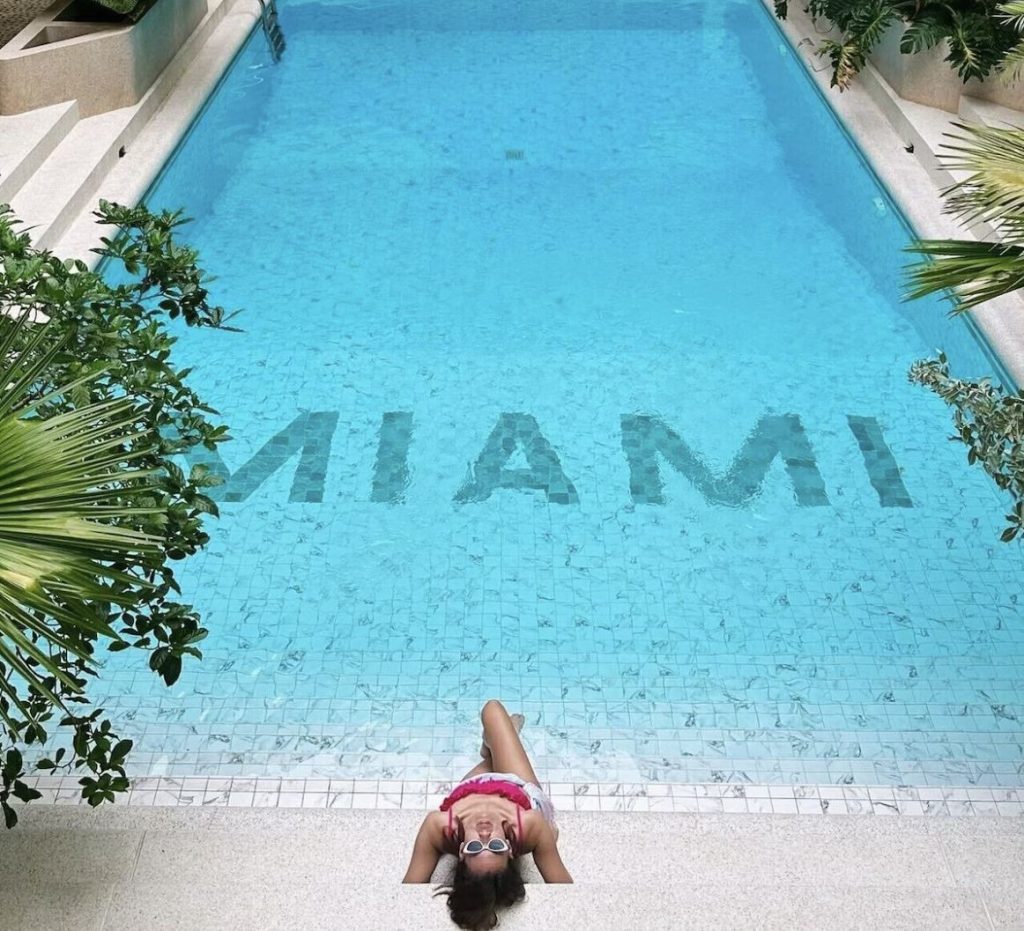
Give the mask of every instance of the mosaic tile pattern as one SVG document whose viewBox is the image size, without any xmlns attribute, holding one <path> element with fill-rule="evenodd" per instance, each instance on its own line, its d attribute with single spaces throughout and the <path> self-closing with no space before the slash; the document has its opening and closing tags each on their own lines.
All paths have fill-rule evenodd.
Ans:
<svg viewBox="0 0 1024 931">
<path fill-rule="evenodd" d="M 730 469 L 719 479 L 677 434 L 658 419 L 648 416 L 622 415 L 622 443 L 630 468 L 630 493 L 634 503 L 661 505 L 666 504 L 659 460 L 660 455 L 695 486 L 709 503 L 723 506 L 738 507 L 746 505 L 760 492 L 770 466 L 780 456 L 791 479 L 797 505 L 802 506 L 827 506 L 830 502 L 805 431 L 797 415 L 763 416 L 745 440 Z"/>
<path fill-rule="evenodd" d="M 881 507 L 913 507 L 914 505 L 902 480 L 899 468 L 876 420 L 872 418 L 849 415 L 848 421 L 860 447 L 873 486 L 878 494 Z"/>
<path fill-rule="evenodd" d="M 454 501 L 460 504 L 484 502 L 500 489 L 515 491 L 541 490 L 549 504 L 578 504 L 579 500 L 575 487 L 565 474 L 557 455 L 541 432 L 538 423 L 532 415 L 524 413 L 502 413 L 471 470 L 472 474 L 455 495 Z M 526 461 L 527 468 L 508 469 L 507 465 L 518 450 Z"/>
<path fill-rule="evenodd" d="M 848 807 L 847 787 L 909 785 L 928 792 L 1017 790 L 1024 765 L 1024 633 L 1020 550 L 997 542 L 1004 504 L 982 472 L 967 466 L 942 403 L 906 382 L 908 365 L 941 345 L 965 373 L 988 372 L 984 354 L 938 304 L 899 302 L 904 227 L 810 87 L 760 3 L 579 3 L 539 4 L 286 4 L 287 61 L 270 69 L 261 40 L 251 44 L 153 195 L 153 204 L 185 207 L 222 304 L 243 307 L 243 333 L 183 333 L 177 350 L 236 437 L 212 466 L 228 478 L 209 550 L 183 568 L 182 582 L 211 627 L 204 658 L 166 690 L 137 659 L 112 656 L 99 694 L 122 733 L 135 739 L 134 774 L 164 778 L 344 780 L 446 783 L 472 765 L 481 702 L 496 695 L 527 716 L 525 740 L 542 778 L 565 785 L 835 786 Z M 963 801 L 941 795 L 904 801 Z"/>
</svg>

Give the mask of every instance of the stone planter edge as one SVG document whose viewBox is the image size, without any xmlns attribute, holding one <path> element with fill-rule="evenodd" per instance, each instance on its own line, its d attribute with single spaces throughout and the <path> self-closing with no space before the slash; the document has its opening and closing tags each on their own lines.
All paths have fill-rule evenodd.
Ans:
<svg viewBox="0 0 1024 931">
<path fill-rule="evenodd" d="M 137 23 L 124 25 L 106 24 L 58 23 L 55 19 L 71 0 L 57 0 L 0 49 L 0 114 L 14 114 L 77 99 L 82 118 L 136 104 L 201 21 L 207 10 L 207 0 L 160 0 Z M 47 36 L 56 36 L 56 41 L 38 42 Z M 70 33 L 68 38 L 59 38 L 61 32 Z"/>
</svg>

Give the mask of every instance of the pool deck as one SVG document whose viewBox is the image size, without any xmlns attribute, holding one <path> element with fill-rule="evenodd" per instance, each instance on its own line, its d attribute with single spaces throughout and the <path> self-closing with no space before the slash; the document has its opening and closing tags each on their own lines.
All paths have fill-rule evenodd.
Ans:
<svg viewBox="0 0 1024 931">
<path fill-rule="evenodd" d="M 583 929 L 775 928 L 1020 929 L 1024 905 L 1024 819 L 811 818 L 799 816 L 570 813 L 562 816 L 563 855 L 577 882 L 574 886 L 529 885 L 527 901 L 503 918 L 499 927 Z M 1 926 L 6 929 L 210 929 L 335 928 L 353 931 L 452 929 L 441 899 L 432 899 L 429 887 L 399 885 L 420 814 L 412 811 L 298 811 L 216 808 L 33 807 L 23 810 L 21 825 L 0 835 L 0 862 L 18 865 L 0 876 Z M 656 851 L 640 855 L 641 845 L 654 843 Z"/>
</svg>

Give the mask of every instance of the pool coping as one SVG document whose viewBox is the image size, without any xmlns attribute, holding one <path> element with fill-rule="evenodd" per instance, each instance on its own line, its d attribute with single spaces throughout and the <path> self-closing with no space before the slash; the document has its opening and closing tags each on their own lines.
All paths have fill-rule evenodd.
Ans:
<svg viewBox="0 0 1024 931">
<path fill-rule="evenodd" d="M 944 212 L 941 191 L 963 175 L 950 173 L 942 165 L 937 150 L 945 134 L 955 130 L 954 122 L 978 122 L 983 108 L 993 110 L 998 117 L 1024 126 L 1024 115 L 963 96 L 957 115 L 899 98 L 874 66 L 868 63 L 852 86 L 841 92 L 829 86 L 829 69 L 821 64 L 814 51 L 823 36 L 800 6 L 791 3 L 786 21 L 779 21 L 772 12 L 773 0 L 761 0 L 761 4 L 789 43 L 789 52 L 799 57 L 804 70 L 915 233 L 923 239 L 982 239 L 990 230 L 982 224 L 968 229 Z M 1024 385 L 1024 295 L 1007 295 L 971 311 L 969 319 L 980 331 L 999 364 L 1017 385 Z"/>
<path fill-rule="evenodd" d="M 745 817 L 583 812 L 564 815 L 561 852 L 575 883 L 546 885 L 529 856 L 520 861 L 527 902 L 500 914 L 501 931 L 628 929 L 651 931 L 722 928 L 832 929 L 895 928 L 1017 928 L 1022 904 L 1018 867 L 1024 850 L 1024 821 L 999 819 L 935 819 L 809 818 L 751 815 Z M 0 885 L 7 927 L 166 931 L 263 928 L 362 931 L 449 931 L 453 928 L 443 897 L 434 895 L 450 874 L 452 859 L 443 857 L 429 883 L 400 884 L 421 814 L 413 811 L 332 811 L 223 808 L 120 808 L 101 811 L 53 807 L 27 811 L 16 829 L 0 835 L 0 858 L 20 866 Z M 663 842 L 657 856 L 646 856 L 653 838 Z"/>
<path fill-rule="evenodd" d="M 664 811 L 696 814 L 749 813 L 816 815 L 939 816 L 1024 816 L 1024 788 L 880 786 L 626 783 L 553 783 L 547 786 L 557 809 L 577 811 Z M 828 87 L 826 70 L 819 70 L 801 43 L 816 35 L 805 14 L 793 7 L 788 21 L 777 25 L 832 109 L 914 229 L 927 238 L 959 238 L 964 234 L 959 225 L 943 213 L 939 190 L 950 178 L 939 169 L 929 147 L 921 146 L 909 157 L 892 113 L 879 104 L 885 83 L 869 65 L 863 81 L 841 95 Z M 166 806 L 409 809 L 425 810 L 437 805 L 452 784 L 438 781 L 144 776 L 132 779 L 132 788 L 114 804 L 141 807 Z M 143 197 L 218 85 L 256 25 L 256 0 L 221 0 L 235 16 L 227 17 L 188 68 L 189 81 L 179 80 L 136 137 L 131 158 L 117 163 L 100 185 L 99 197 L 131 204 Z M 972 313 L 975 321 L 1016 382 L 1024 384 L 1024 299 L 1007 298 Z M 98 245 L 102 230 L 95 224 L 90 208 L 78 215 L 54 246 L 54 252 L 99 261 L 89 250 Z M 38 776 L 25 780 L 44 794 L 38 803 L 83 804 L 78 777 Z M 898 114 L 912 126 L 924 116 L 936 123 L 958 117 L 903 102 Z M 770 16 L 772 0 L 761 0 Z"/>
<path fill-rule="evenodd" d="M 60 256 L 80 259 L 94 269 L 102 259 L 93 250 L 101 246 L 101 239 L 110 230 L 97 223 L 93 210 L 100 199 L 123 204 L 137 204 L 143 199 L 229 71 L 232 64 L 261 21 L 259 3 L 255 0 L 210 0 L 209 10 L 200 28 L 209 20 L 217 19 L 209 36 L 193 49 L 188 41 L 178 55 L 193 56 L 183 65 L 176 56 L 164 71 L 180 68 L 179 75 L 152 113 L 130 137 L 122 137 L 131 156 L 116 160 L 97 185 L 97 189 L 52 243 L 46 241 L 46 247 Z M 139 105 L 113 114 L 131 112 L 146 105 L 146 97 Z M 104 142 L 104 127 L 95 130 L 99 142 Z M 155 87 L 163 77 L 162 72 L 153 83 Z"/>
</svg>

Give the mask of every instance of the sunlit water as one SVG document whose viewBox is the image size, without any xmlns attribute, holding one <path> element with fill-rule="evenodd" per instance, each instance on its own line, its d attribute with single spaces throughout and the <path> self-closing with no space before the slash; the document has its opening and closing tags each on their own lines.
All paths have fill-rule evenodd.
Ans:
<svg viewBox="0 0 1024 931">
<path fill-rule="evenodd" d="M 184 333 L 177 356 L 232 429 L 221 467 L 230 477 L 208 551 L 182 568 L 181 579 L 212 631 L 204 653 L 169 691 L 141 664 L 107 669 L 97 693 L 137 745 L 136 772 L 450 779 L 472 761 L 478 704 L 495 695 L 528 714 L 527 736 L 539 770 L 550 780 L 1020 784 L 1023 638 L 1020 548 L 998 543 L 1005 503 L 949 436 L 949 410 L 905 376 L 911 363 L 942 346 L 969 375 L 991 370 L 962 323 L 947 321 L 939 303 L 900 304 L 900 270 L 909 233 L 758 2 L 407 2 L 283 3 L 288 53 L 276 67 L 256 33 L 149 199 L 153 206 L 184 207 L 197 220 L 187 233 L 245 331 Z"/>
</svg>

